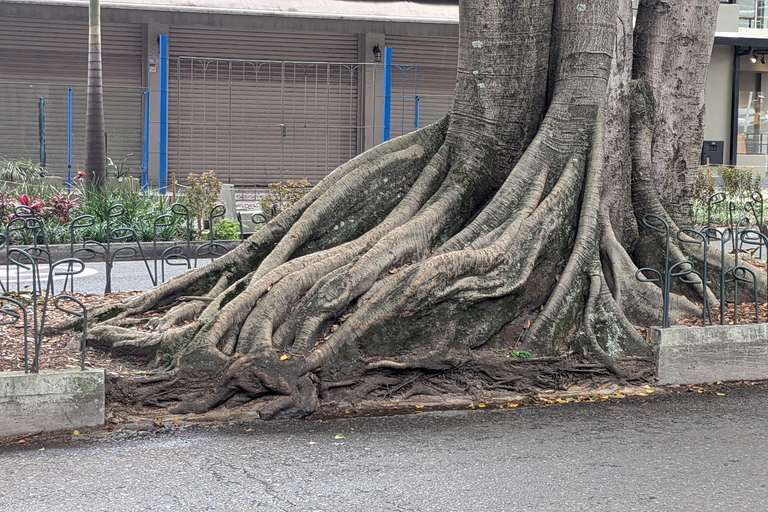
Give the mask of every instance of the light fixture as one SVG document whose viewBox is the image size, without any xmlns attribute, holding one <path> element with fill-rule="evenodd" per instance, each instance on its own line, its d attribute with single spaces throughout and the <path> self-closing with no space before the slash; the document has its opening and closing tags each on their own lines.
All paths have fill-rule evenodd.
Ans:
<svg viewBox="0 0 768 512">
<path fill-rule="evenodd" d="M 757 56 L 755 52 L 752 52 L 750 59 L 750 61 L 754 64 L 756 64 L 758 60 Z"/>
<path fill-rule="evenodd" d="M 374 45 L 372 50 L 374 55 L 374 62 L 379 63 L 381 62 L 381 51 L 378 44 L 377 44 L 375 45 Z"/>
</svg>

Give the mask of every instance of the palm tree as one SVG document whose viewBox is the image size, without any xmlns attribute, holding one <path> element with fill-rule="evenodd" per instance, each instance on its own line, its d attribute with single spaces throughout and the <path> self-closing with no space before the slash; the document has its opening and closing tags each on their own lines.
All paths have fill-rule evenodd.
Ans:
<svg viewBox="0 0 768 512">
<path fill-rule="evenodd" d="M 106 180 L 106 152 L 103 103 L 100 15 L 100 0 L 89 0 L 89 39 L 87 95 L 86 132 L 86 159 L 85 163 L 86 179 L 86 189 L 89 194 L 94 190 L 99 191 L 103 190 Z"/>
</svg>

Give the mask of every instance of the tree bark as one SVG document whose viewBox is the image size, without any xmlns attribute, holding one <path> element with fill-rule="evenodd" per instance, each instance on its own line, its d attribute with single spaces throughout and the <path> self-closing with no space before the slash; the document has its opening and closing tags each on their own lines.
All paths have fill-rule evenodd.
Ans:
<svg viewBox="0 0 768 512">
<path fill-rule="evenodd" d="M 438 123 L 376 147 L 335 170 L 296 205 L 281 214 L 232 253 L 203 268 L 190 271 L 138 297 L 92 311 L 88 342 L 119 355 L 148 358 L 156 374 L 149 378 L 121 380 L 112 395 L 139 405 L 171 405 L 177 413 L 206 411 L 222 404 L 237 405 L 259 398 L 262 418 L 307 416 L 317 407 L 318 398 L 351 387 L 358 398 L 385 388 L 402 389 L 416 370 L 432 376 L 462 368 L 484 374 L 483 382 L 519 390 L 554 380 L 537 378 L 518 365 L 487 357 L 486 347 L 526 350 L 544 358 L 536 360 L 536 372 L 546 360 L 562 375 L 569 373 L 566 356 L 585 358 L 621 379 L 637 378 L 621 359 L 628 355 L 650 356 L 651 349 L 632 324 L 659 322 L 661 298 L 658 287 L 636 281 L 637 263 L 654 263 L 659 241 L 639 227 L 644 213 L 668 215 L 663 206 L 682 204 L 692 157 L 700 148 L 701 91 L 715 26 L 702 18 L 716 13 L 717 0 L 643 1 L 638 14 L 638 33 L 633 35 L 631 1 L 535 0 L 524 2 L 468 0 L 460 2 L 461 28 L 456 92 L 452 112 Z M 686 296 L 676 296 L 670 309 L 674 320 L 700 313 Z M 443 393 L 455 389 L 460 381 L 430 380 L 431 389 Z M 662 175 L 677 186 L 662 198 L 653 183 Z M 137 328 L 135 316 L 145 316 L 155 315 Z M 684 217 L 685 207 L 672 210 L 676 219 Z M 674 257 L 684 258 L 682 248 L 673 248 Z"/>
<path fill-rule="evenodd" d="M 106 184 L 106 147 L 103 102 L 101 39 L 100 20 L 100 0 L 89 0 L 89 40 L 86 121 L 86 144 L 85 179 L 86 191 L 89 195 L 92 191 L 102 192 Z"/>
</svg>

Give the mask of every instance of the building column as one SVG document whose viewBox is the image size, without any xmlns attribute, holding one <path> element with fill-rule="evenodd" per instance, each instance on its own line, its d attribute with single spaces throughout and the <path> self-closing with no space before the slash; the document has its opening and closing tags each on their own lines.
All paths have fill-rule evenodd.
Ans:
<svg viewBox="0 0 768 512">
<path fill-rule="evenodd" d="M 160 149 L 159 143 L 160 139 L 160 108 L 159 101 L 160 83 L 159 38 L 160 34 L 168 34 L 169 29 L 168 25 L 149 23 L 145 29 L 146 38 L 144 43 L 146 48 L 147 61 L 144 65 L 147 78 L 144 85 L 149 92 L 149 147 L 148 170 L 150 184 L 156 187 L 159 179 L 158 170 L 158 157 Z"/>
</svg>

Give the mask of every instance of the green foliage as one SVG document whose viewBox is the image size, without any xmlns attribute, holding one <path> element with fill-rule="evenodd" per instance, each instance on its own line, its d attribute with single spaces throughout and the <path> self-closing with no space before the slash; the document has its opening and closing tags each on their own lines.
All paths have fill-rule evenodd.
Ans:
<svg viewBox="0 0 768 512">
<path fill-rule="evenodd" d="M 222 219 L 217 222 L 215 221 L 212 229 L 215 240 L 234 240 L 239 238 L 239 225 L 237 221 L 233 219 Z"/>
<path fill-rule="evenodd" d="M 751 192 L 762 190 L 760 173 L 748 167 L 738 167 L 719 166 L 713 171 L 722 178 L 722 192 L 726 194 L 727 200 L 712 205 L 711 220 L 713 224 L 724 224 L 729 222 L 729 203 L 732 201 L 737 204 L 738 210 L 742 211 L 746 202 L 751 201 Z M 698 170 L 694 188 L 693 222 L 697 224 L 704 224 L 707 220 L 707 201 L 715 193 L 714 184 L 714 179 L 712 171 L 708 166 L 702 166 Z"/>
<path fill-rule="evenodd" d="M 735 166 L 731 167 L 725 166 L 720 166 L 715 170 L 721 177 L 723 181 L 723 190 L 729 199 L 739 203 L 743 203 L 749 200 L 750 193 L 754 190 L 760 190 L 760 178 L 759 173 L 751 168 Z"/>
<path fill-rule="evenodd" d="M 707 207 L 708 199 L 715 193 L 714 184 L 714 177 L 711 171 L 711 166 L 700 166 L 697 171 L 696 180 L 694 184 L 694 193 L 693 216 L 695 220 L 706 219 Z"/>
<path fill-rule="evenodd" d="M 91 215 L 97 220 L 92 227 L 77 231 L 83 235 L 83 239 L 102 241 L 106 240 L 106 221 L 108 209 L 117 204 L 122 204 L 124 208 L 124 213 L 117 218 L 110 221 L 110 228 L 127 227 L 134 229 L 140 241 L 147 242 L 152 241 L 154 221 L 158 216 L 168 213 L 170 209 L 170 201 L 167 197 L 150 193 L 143 194 L 128 187 L 117 186 L 113 188 L 109 187 L 102 193 L 91 193 L 84 199 L 75 211 L 72 216 Z M 176 237 L 180 227 L 178 222 L 170 226 L 158 229 L 158 240 L 172 240 Z"/>
<path fill-rule="evenodd" d="M 523 350 L 521 351 L 516 351 L 514 350 L 509 352 L 508 357 L 515 358 L 531 358 L 534 356 L 531 352 Z"/>
<path fill-rule="evenodd" d="M 197 224 L 198 232 L 202 232 L 202 220 L 206 218 L 219 196 L 221 190 L 222 184 L 216 177 L 215 173 L 213 170 L 201 174 L 190 173 L 187 179 L 189 185 L 186 191 L 186 204 L 191 216 L 197 219 Z"/>
<path fill-rule="evenodd" d="M 26 183 L 32 181 L 38 180 L 46 175 L 45 169 L 39 164 L 34 163 L 31 159 L 22 159 L 14 160 L 4 157 L 0 157 L 0 180 L 16 183 Z"/>
<path fill-rule="evenodd" d="M 311 185 L 305 177 L 300 181 L 286 180 L 285 183 L 281 182 L 269 184 L 269 192 L 260 198 L 262 212 L 269 221 L 275 216 L 299 201 L 310 189 Z M 275 211 L 273 216 L 273 207 Z"/>
<path fill-rule="evenodd" d="M 133 152 L 123 156 L 122 162 L 119 165 L 114 163 L 113 159 L 108 157 L 106 166 L 107 174 L 115 177 L 121 179 L 128 176 L 131 169 L 131 167 L 125 168 L 125 164 L 129 157 L 133 155 Z"/>
</svg>

